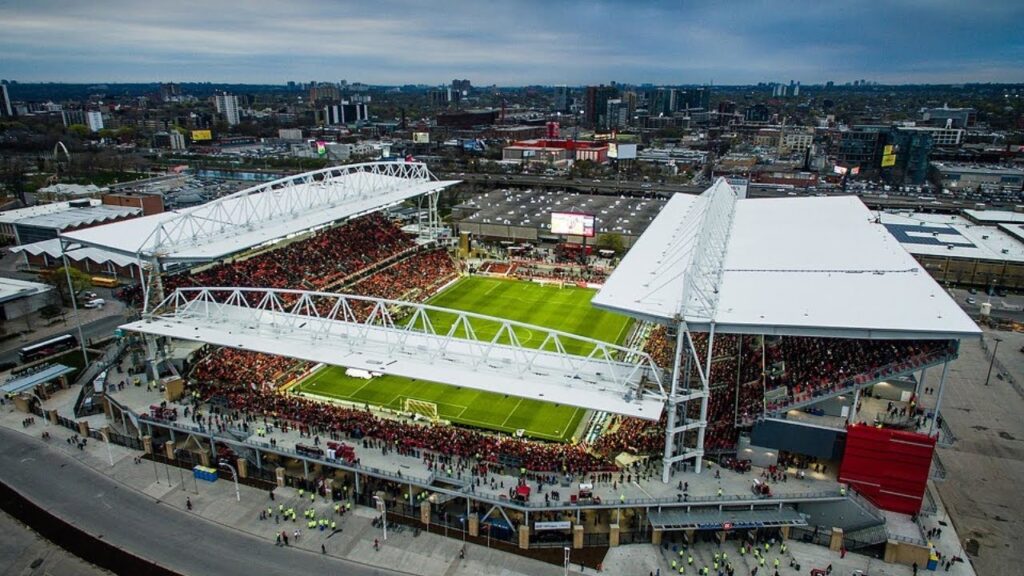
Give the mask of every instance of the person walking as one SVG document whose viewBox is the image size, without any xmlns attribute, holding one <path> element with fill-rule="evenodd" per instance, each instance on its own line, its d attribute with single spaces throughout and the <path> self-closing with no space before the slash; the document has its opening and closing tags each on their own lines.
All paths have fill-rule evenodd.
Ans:
<svg viewBox="0 0 1024 576">
<path fill-rule="evenodd" d="M 191 511 L 193 507 L 191 501 L 189 497 L 187 497 L 186 500 L 186 507 L 188 511 Z"/>
</svg>

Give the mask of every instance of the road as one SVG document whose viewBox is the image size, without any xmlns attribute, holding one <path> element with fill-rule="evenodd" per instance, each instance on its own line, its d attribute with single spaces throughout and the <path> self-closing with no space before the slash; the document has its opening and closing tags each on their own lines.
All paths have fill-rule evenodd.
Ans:
<svg viewBox="0 0 1024 576">
<path fill-rule="evenodd" d="M 93 337 L 103 337 L 111 335 L 116 327 L 127 322 L 123 313 L 104 317 L 82 325 L 82 334 L 86 340 Z M 58 333 L 42 337 L 29 342 L 19 342 L 12 344 L 10 349 L 0 353 L 0 363 L 18 361 L 18 349 L 67 333 L 73 334 L 77 338 L 77 330 L 74 324 L 72 315 L 68 314 L 66 329 Z"/>
<path fill-rule="evenodd" d="M 75 460 L 64 457 L 52 451 L 39 441 L 5 429 L 0 429 L 0 469 L 4 470 L 3 481 L 38 505 L 111 544 L 182 574 L 214 574 L 248 576 L 255 574 L 342 574 L 360 576 L 400 574 L 293 548 L 276 547 L 273 543 L 201 519 L 187 512 L 160 503 L 152 498 L 117 483 Z"/>
</svg>

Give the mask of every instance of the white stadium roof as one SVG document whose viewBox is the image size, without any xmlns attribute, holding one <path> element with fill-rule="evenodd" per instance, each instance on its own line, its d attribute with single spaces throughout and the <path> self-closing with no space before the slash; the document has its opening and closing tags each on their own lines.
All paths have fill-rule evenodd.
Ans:
<svg viewBox="0 0 1024 576">
<path fill-rule="evenodd" d="M 366 213 L 453 185 L 458 181 L 436 181 L 422 163 L 379 162 L 335 167 L 298 175 L 252 187 L 199 206 L 66 233 L 61 237 L 81 244 L 131 257 L 141 254 L 145 258 L 157 257 L 164 261 L 210 261 L 315 227 Z"/>
<path fill-rule="evenodd" d="M 675 195 L 625 257 L 592 302 L 595 306 L 665 324 L 684 318 L 692 330 L 707 330 L 713 321 L 720 332 L 863 338 L 957 338 L 978 336 L 978 327 L 856 197 L 806 197 L 763 199 L 737 199 L 722 178 L 700 196 Z M 716 245 L 721 244 L 720 258 L 714 255 Z M 717 213 L 725 224 L 713 224 Z"/>
</svg>

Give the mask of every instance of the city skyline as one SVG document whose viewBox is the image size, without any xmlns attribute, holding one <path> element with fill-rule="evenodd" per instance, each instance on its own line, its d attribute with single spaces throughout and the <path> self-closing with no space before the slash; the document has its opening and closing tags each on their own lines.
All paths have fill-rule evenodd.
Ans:
<svg viewBox="0 0 1024 576">
<path fill-rule="evenodd" d="M 981 5 L 911 0 L 884 3 L 845 3 L 841 6 L 801 2 L 782 5 L 764 2 L 740 3 L 727 10 L 710 3 L 655 2 L 642 4 L 612 1 L 543 3 L 528 1 L 506 5 L 454 2 L 419 3 L 395 0 L 362 5 L 316 0 L 287 4 L 259 1 L 232 8 L 216 2 L 182 2 L 145 7 L 118 1 L 95 5 L 53 0 L 0 6 L 0 77 L 21 81 L 92 82 L 207 81 L 257 83 L 341 79 L 378 84 L 436 83 L 451 78 L 467 78 L 480 85 L 639 83 L 672 84 L 750 84 L 799 80 L 806 84 L 867 79 L 885 83 L 1024 82 L 1024 37 L 1014 26 L 1024 14 L 1020 3 L 995 1 Z"/>
</svg>

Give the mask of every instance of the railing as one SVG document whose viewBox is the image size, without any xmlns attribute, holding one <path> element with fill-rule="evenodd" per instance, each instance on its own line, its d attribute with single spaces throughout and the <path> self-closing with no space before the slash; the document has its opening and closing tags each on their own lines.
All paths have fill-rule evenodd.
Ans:
<svg viewBox="0 0 1024 576">
<path fill-rule="evenodd" d="M 885 523 L 885 517 L 876 505 L 862 495 L 855 489 L 850 488 L 847 492 L 852 502 L 867 513 L 869 515 L 881 523 Z"/>
<path fill-rule="evenodd" d="M 905 373 L 910 373 L 920 369 L 955 357 L 955 352 L 947 348 L 913 358 L 893 362 L 835 383 L 817 388 L 807 392 L 802 392 L 798 397 L 791 394 L 786 395 L 785 400 L 771 404 L 766 404 L 766 413 L 777 413 L 817 402 L 826 397 L 851 391 L 856 388 L 863 388 L 883 380 Z"/>
<path fill-rule="evenodd" d="M 487 502 L 516 510 L 552 510 L 607 509 L 626 507 L 707 505 L 727 505 L 740 503 L 747 504 L 775 505 L 798 500 L 840 500 L 846 497 L 837 489 L 797 493 L 768 497 L 753 495 L 732 495 L 719 498 L 713 495 L 691 497 L 687 499 L 675 497 L 610 499 L 599 504 L 574 504 L 569 501 L 533 502 L 513 502 L 495 495 L 477 492 L 473 489 L 476 485 L 466 479 L 464 487 L 456 490 L 441 488 L 434 485 L 435 480 L 452 478 L 446 474 L 436 472 L 423 475 L 412 475 L 392 472 L 373 467 L 340 460 L 301 454 L 292 449 L 271 445 L 267 442 L 254 442 L 235 439 L 229 435 L 210 430 L 204 427 L 154 418 L 148 415 L 139 415 L 139 422 L 201 435 L 229 445 L 250 447 L 262 451 L 318 463 L 327 466 L 366 474 L 380 478 L 408 484 L 412 483 L 436 492 Z"/>
<path fill-rule="evenodd" d="M 101 357 L 93 362 L 83 370 L 74 383 L 81 386 L 79 395 L 74 406 L 73 413 L 78 417 L 82 417 L 82 407 L 87 396 L 91 395 L 93 389 L 91 383 L 102 371 L 106 370 L 114 364 L 127 347 L 127 339 L 119 339 L 121 340 L 112 346 L 107 347 Z"/>
<path fill-rule="evenodd" d="M 934 452 L 933 457 L 933 463 L 931 470 L 930 478 L 937 480 L 945 480 L 947 476 L 946 470 L 939 456 L 938 452 Z"/>
</svg>

